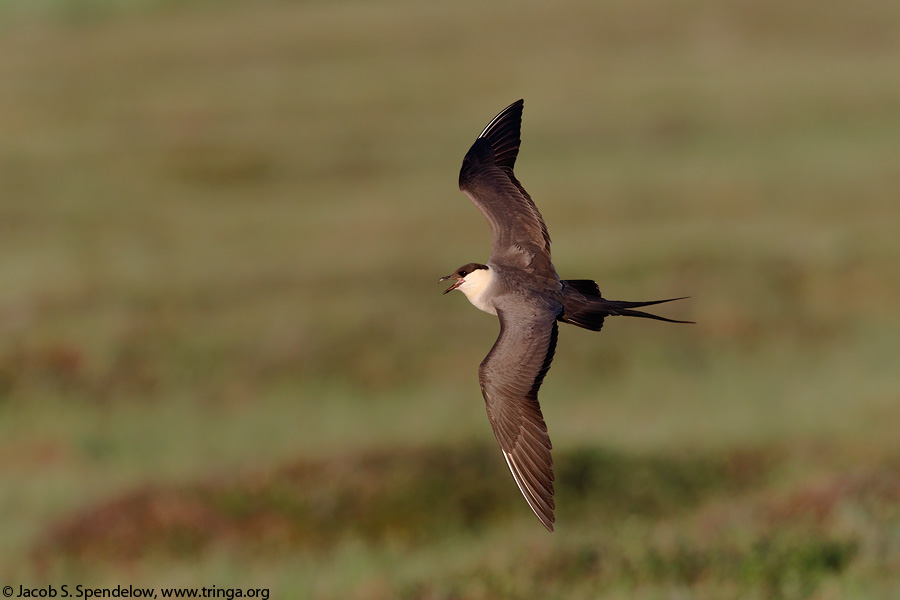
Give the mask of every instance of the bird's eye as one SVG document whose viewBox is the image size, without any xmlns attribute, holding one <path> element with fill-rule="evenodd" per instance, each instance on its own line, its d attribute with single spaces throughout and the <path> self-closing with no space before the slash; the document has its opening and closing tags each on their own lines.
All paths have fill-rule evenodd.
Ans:
<svg viewBox="0 0 900 600">
<path fill-rule="evenodd" d="M 464 277 L 468 274 L 466 270 L 462 270 L 459 272 L 462 277 Z"/>
</svg>

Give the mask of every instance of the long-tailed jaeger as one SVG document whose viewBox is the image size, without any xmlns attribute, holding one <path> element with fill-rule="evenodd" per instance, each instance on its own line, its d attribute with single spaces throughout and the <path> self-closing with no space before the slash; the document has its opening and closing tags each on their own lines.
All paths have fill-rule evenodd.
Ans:
<svg viewBox="0 0 900 600">
<path fill-rule="evenodd" d="M 553 532 L 555 504 L 550 440 L 538 400 L 538 392 L 555 354 L 559 321 L 595 331 L 600 330 L 607 316 L 633 316 L 677 323 L 690 323 L 666 318 L 633 309 L 639 307 L 677 300 L 682 298 L 642 302 L 613 301 L 604 298 L 594 280 L 560 280 L 552 263 L 548 230 L 538 209 L 514 174 L 514 165 L 519 149 L 523 100 L 517 100 L 490 121 L 464 157 L 459 177 L 459 187 L 485 217 L 492 231 L 491 253 L 486 264 L 471 262 L 440 280 L 456 280 L 444 293 L 460 289 L 476 308 L 498 316 L 500 323 L 499 337 L 479 367 L 479 380 L 489 420 L 509 468 L 521 492 L 533 511 L 547 529 Z"/>
</svg>

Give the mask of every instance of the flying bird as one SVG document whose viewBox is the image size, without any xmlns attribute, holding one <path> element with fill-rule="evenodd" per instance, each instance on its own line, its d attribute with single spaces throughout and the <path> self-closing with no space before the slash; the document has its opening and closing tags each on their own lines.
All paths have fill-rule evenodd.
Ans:
<svg viewBox="0 0 900 600">
<path fill-rule="evenodd" d="M 560 280 L 551 261 L 550 238 L 546 225 L 537 207 L 514 174 L 514 165 L 519 151 L 523 100 L 517 100 L 490 121 L 464 157 L 459 177 L 459 188 L 480 211 L 488 222 L 492 233 L 491 252 L 486 264 L 472 262 L 464 265 L 439 281 L 456 280 L 444 293 L 460 290 L 474 306 L 499 318 L 500 334 L 479 368 L 479 379 L 489 421 L 516 484 L 536 516 L 549 531 L 553 531 L 555 515 L 551 443 L 538 400 L 538 391 L 550 367 L 556 347 L 559 321 L 599 332 L 607 316 L 641 317 L 676 323 L 691 323 L 662 317 L 634 309 L 683 298 L 640 302 L 615 301 L 604 299 L 594 280 Z"/>
</svg>

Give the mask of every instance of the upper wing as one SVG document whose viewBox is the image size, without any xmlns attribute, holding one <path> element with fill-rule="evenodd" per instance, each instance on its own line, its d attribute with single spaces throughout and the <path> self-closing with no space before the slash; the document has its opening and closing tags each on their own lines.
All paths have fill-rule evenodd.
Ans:
<svg viewBox="0 0 900 600">
<path fill-rule="evenodd" d="M 548 530 L 553 531 L 555 509 L 551 452 L 552 447 L 538 401 L 538 391 L 551 363 L 555 351 L 558 329 L 555 315 L 548 312 L 536 315 L 533 320 L 522 320 L 506 318 L 502 310 L 498 310 L 501 327 L 499 337 L 479 368 L 479 379 L 487 410 L 489 420 L 511 472 L 521 492 L 534 512 Z"/>
<path fill-rule="evenodd" d="M 535 204 L 514 175 L 513 170 L 519 148 L 523 100 L 519 100 L 505 109 L 491 121 L 469 150 L 464 159 L 459 178 L 460 189 L 484 215 L 492 230 L 492 244 L 490 262 L 534 270 L 541 274 L 556 274 L 550 259 L 550 238 L 545 223 Z"/>
</svg>

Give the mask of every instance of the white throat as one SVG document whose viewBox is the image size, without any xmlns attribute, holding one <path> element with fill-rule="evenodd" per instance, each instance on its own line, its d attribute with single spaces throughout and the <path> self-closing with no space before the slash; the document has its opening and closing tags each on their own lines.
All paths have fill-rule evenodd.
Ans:
<svg viewBox="0 0 900 600">
<path fill-rule="evenodd" d="M 463 292 L 471 303 L 477 308 L 488 313 L 496 315 L 497 313 L 490 300 L 493 295 L 492 290 L 495 276 L 493 270 L 489 267 L 486 269 L 477 269 L 465 276 L 463 282 L 457 289 Z"/>
</svg>

